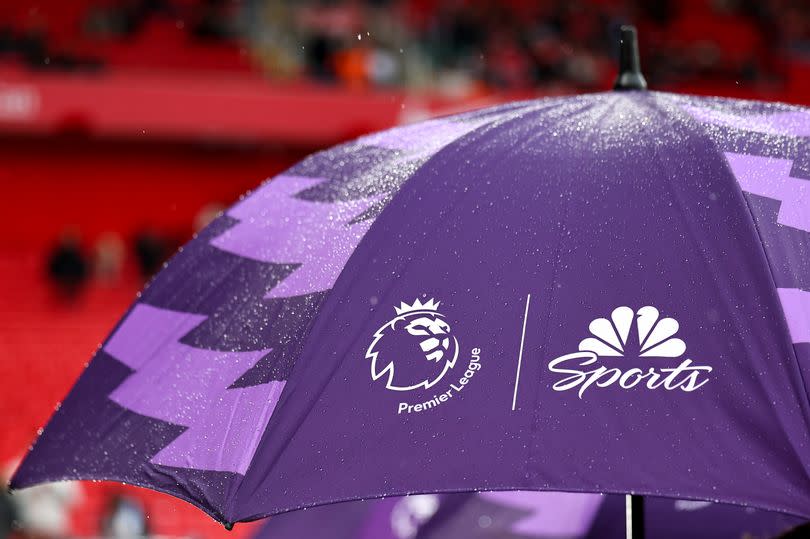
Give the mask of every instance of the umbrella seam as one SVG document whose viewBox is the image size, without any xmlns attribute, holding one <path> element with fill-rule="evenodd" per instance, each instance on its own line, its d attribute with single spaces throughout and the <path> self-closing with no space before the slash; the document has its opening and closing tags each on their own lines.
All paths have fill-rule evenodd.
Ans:
<svg viewBox="0 0 810 539">
<path fill-rule="evenodd" d="M 445 145 L 420 164 L 416 170 L 403 182 L 398 191 L 392 194 L 390 199 L 355 248 L 336 279 L 335 284 L 339 281 L 357 251 L 364 242 L 371 231 L 377 225 L 377 221 L 393 201 L 402 194 L 405 187 L 427 164 L 432 162 L 437 156 L 464 139 L 475 135 L 496 125 L 516 120 L 536 111 L 554 107 L 558 98 L 543 99 L 536 107 L 524 107 L 517 110 L 510 110 L 501 117 L 497 115 L 489 121 L 481 124 Z M 239 498 L 244 479 L 250 472 L 255 461 L 255 456 L 258 452 L 270 430 L 270 425 L 273 420 L 272 415 L 263 433 L 258 447 L 244 475 L 237 483 L 232 496 L 225 501 L 226 514 L 235 517 L 234 505 Z M 307 336 L 302 342 L 307 342 L 314 325 L 321 315 L 321 309 L 311 321 L 306 331 Z M 285 386 L 277 406 L 278 411 L 282 409 L 288 398 L 288 388 Z M 335 286 L 325 293 L 321 306 L 325 305 L 328 298 Z M 288 379 L 288 383 L 292 378 L 299 361 L 296 361 L 296 365 Z M 284 446 L 288 445 L 292 440 L 293 436 L 289 436 Z M 325 389 L 326 383 L 318 391 L 319 395 Z M 304 422 L 303 418 L 298 424 L 297 430 Z M 283 450 L 280 450 L 274 461 L 282 454 Z M 305 414 L 304 419 L 311 413 L 311 409 Z M 341 363 L 337 364 L 332 372 L 338 368 Z M 359 334 L 356 340 L 360 338 Z"/>
<path fill-rule="evenodd" d="M 778 298 L 776 281 L 771 260 L 764 246 L 764 241 L 758 224 L 750 204 L 726 159 L 721 158 L 723 168 L 734 181 L 732 182 L 747 211 L 748 221 L 751 225 L 756 235 L 759 250 L 766 262 L 766 266 L 773 294 L 776 298 L 776 303 L 781 311 L 783 326 L 787 324 L 784 311 Z M 798 378 L 804 391 L 800 400 L 804 405 L 802 409 L 805 426 L 810 425 L 810 396 L 805 378 L 800 367 L 794 346 L 791 342 L 789 346 L 790 354 L 790 363 L 798 374 Z M 723 156 L 723 152 L 702 122 L 695 121 L 701 133 L 710 143 L 719 155 Z M 807 463 L 793 443 L 791 443 L 795 454 L 805 470 L 806 477 L 810 480 L 810 474 Z M 786 433 L 789 431 L 784 429 Z"/>
<path fill-rule="evenodd" d="M 478 126 L 442 147 L 421 163 L 411 175 L 404 181 L 396 192 L 386 194 L 390 198 L 370 226 L 358 244 L 353 250 L 348 260 L 336 278 L 335 283 L 339 281 L 349 263 L 357 250 L 364 241 L 378 219 L 393 200 L 399 195 L 410 180 L 428 163 L 432 161 L 434 157 L 459 140 L 490 126 L 500 120 L 497 116 L 493 119 Z M 239 497 L 244 479 L 250 472 L 255 461 L 255 456 L 265 437 L 270 430 L 270 423 L 273 419 L 272 414 L 270 420 L 261 435 L 259 444 L 244 475 L 237 481 L 232 495 L 226 499 L 224 508 L 227 515 L 235 516 L 234 505 Z M 320 316 L 321 308 L 309 323 L 305 332 L 307 336 L 302 341 L 301 351 L 297 354 L 296 365 L 298 365 L 298 360 L 306 345 L 313 327 Z M 277 409 L 281 410 L 286 402 L 288 393 L 286 385 L 279 399 Z M 327 299 L 332 292 L 334 286 L 323 295 L 320 308 L 326 304 Z M 521 113 L 526 113 L 525 108 L 520 108 L 518 112 L 510 111 L 506 114 L 511 118 Z M 291 381 L 295 370 L 295 365 L 287 381 Z M 537 107 L 550 106 L 547 102 Z M 320 389 L 321 393 L 325 386 Z M 293 438 L 289 437 L 288 442 Z M 303 420 L 298 423 L 303 424 Z"/>
</svg>

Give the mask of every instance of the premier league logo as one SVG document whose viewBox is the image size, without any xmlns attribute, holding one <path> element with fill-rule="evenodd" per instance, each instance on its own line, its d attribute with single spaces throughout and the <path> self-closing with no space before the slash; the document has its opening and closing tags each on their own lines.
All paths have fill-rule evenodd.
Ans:
<svg viewBox="0 0 810 539">
<path fill-rule="evenodd" d="M 366 357 L 371 363 L 371 375 L 374 380 L 385 379 L 387 389 L 398 391 L 407 391 L 419 388 L 428 389 L 438 382 L 455 365 L 458 355 L 458 343 L 445 319 L 444 315 L 438 312 L 439 303 L 431 299 L 424 303 L 417 299 L 410 305 L 403 302 L 399 307 L 395 307 L 396 317 L 385 324 L 375 332 L 373 341 L 366 352 Z"/>
</svg>

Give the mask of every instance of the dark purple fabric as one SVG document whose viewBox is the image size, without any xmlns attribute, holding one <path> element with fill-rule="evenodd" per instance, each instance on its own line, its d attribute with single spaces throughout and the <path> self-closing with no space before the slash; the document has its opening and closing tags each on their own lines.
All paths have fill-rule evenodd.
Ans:
<svg viewBox="0 0 810 539">
<path fill-rule="evenodd" d="M 505 539 L 625 539 L 625 496 L 615 495 L 603 496 L 546 492 L 545 493 L 518 492 L 503 493 L 426 495 L 334 504 L 288 513 L 270 519 L 256 532 L 255 539 Z M 649 537 L 657 539 L 742 539 L 748 537 L 768 539 L 802 524 L 802 519 L 783 514 L 736 506 L 703 502 L 650 497 L 645 500 L 645 528 Z"/>
<path fill-rule="evenodd" d="M 370 526 L 375 519 L 375 513 L 379 500 L 363 502 L 348 502 L 336 504 L 331 504 L 309 509 L 282 514 L 267 519 L 255 535 L 253 539 L 360 539 L 364 529 Z M 379 528 L 390 533 L 390 526 L 386 527 L 380 523 Z M 390 539 L 384 535 L 380 535 L 378 539 Z"/>
<path fill-rule="evenodd" d="M 810 408 L 807 391 L 810 252 L 806 111 L 782 106 L 631 92 L 529 102 L 391 130 L 315 155 L 243 198 L 173 259 L 120 324 L 23 463 L 12 484 L 19 487 L 54 479 L 107 477 L 166 490 L 191 501 L 223 521 L 233 522 L 329 502 L 424 492 L 470 491 L 480 489 L 621 492 L 733 502 L 810 516 Z M 96 363 L 117 363 L 123 374 L 102 381 Z M 100 440 L 109 448 L 103 467 L 92 454 Z M 146 421 L 152 429 L 132 430 Z"/>
<path fill-rule="evenodd" d="M 314 539 L 457 539 L 582 538 L 587 534 L 604 497 L 600 495 L 543 492 L 505 492 L 499 493 L 431 494 L 334 504 L 288 513 L 271 518 L 256 534 L 255 539 L 297 539 L 303 537 Z"/>
<path fill-rule="evenodd" d="M 645 531 L 648 537 L 658 539 L 743 539 L 750 538 L 767 539 L 774 538 L 783 533 L 804 523 L 804 519 L 784 514 L 730 505 L 650 497 L 645 500 Z M 607 496 L 593 523 L 592 529 L 585 539 L 625 539 L 625 501 L 623 496 Z"/>
</svg>

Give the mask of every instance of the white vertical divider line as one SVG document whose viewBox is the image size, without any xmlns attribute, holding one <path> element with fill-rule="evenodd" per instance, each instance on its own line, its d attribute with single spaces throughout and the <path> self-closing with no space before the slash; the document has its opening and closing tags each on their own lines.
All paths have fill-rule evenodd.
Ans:
<svg viewBox="0 0 810 539">
<path fill-rule="evenodd" d="M 516 377 L 515 380 L 513 398 L 512 407 L 512 411 L 516 410 L 516 405 L 519 383 L 525 339 L 526 328 L 530 303 L 531 298 L 531 294 L 527 294 L 522 330 L 520 347 L 517 365 Z"/>
</svg>

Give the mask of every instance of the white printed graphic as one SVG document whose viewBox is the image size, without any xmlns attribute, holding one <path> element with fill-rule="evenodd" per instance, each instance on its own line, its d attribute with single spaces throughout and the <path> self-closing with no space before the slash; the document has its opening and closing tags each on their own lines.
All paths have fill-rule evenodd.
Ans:
<svg viewBox="0 0 810 539">
<path fill-rule="evenodd" d="M 689 392 L 697 391 L 710 380 L 705 376 L 712 371 L 712 366 L 694 365 L 691 359 L 684 359 L 676 366 L 660 366 L 662 361 L 668 358 L 681 358 L 687 350 L 686 343 L 675 335 L 679 332 L 679 323 L 673 318 L 660 316 L 658 309 L 648 305 L 635 310 L 626 306 L 621 306 L 613 310 L 609 318 L 597 318 L 588 325 L 591 336 L 581 340 L 577 352 L 566 354 L 549 361 L 548 368 L 552 373 L 564 375 L 551 385 L 553 390 L 560 392 L 574 389 L 581 400 L 588 389 L 601 389 L 616 385 L 625 391 L 639 386 L 652 390 L 661 388 L 667 391 L 678 390 Z M 655 363 L 645 370 L 636 366 L 641 358 L 651 358 Z M 600 358 L 607 358 L 607 366 L 598 364 Z M 635 360 L 629 365 L 621 362 Z"/>
<path fill-rule="evenodd" d="M 412 304 L 402 303 L 394 309 L 397 316 L 382 326 L 375 332 L 373 340 L 366 353 L 366 357 L 370 362 L 372 379 L 385 378 L 386 388 L 395 391 L 407 391 L 419 388 L 429 389 L 439 381 L 455 365 L 459 352 L 457 339 L 451 334 L 450 326 L 438 310 L 440 303 L 433 299 L 423 302 L 417 298 Z"/>
<path fill-rule="evenodd" d="M 687 350 L 683 340 L 674 337 L 680 326 L 674 318 L 660 318 L 658 310 L 651 306 L 642 307 L 634 313 L 630 307 L 622 306 L 615 309 L 611 315 L 611 320 L 600 318 L 593 320 L 589 326 L 589 330 L 593 336 L 582 340 L 579 345 L 579 351 L 589 351 L 599 356 L 608 357 L 622 357 L 630 343 L 632 327 L 635 321 L 639 357 L 680 357 Z"/>
</svg>

